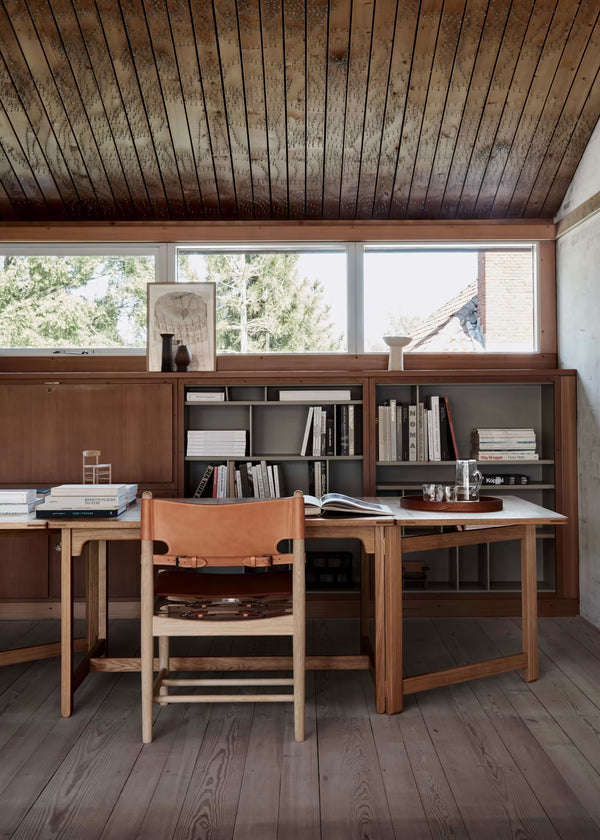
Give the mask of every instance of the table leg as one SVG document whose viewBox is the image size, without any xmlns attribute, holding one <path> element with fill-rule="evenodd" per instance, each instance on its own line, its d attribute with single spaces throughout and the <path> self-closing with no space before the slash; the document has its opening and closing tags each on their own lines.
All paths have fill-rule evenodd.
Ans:
<svg viewBox="0 0 600 840">
<path fill-rule="evenodd" d="M 73 601 L 72 594 L 73 590 L 72 571 L 72 534 L 70 528 L 62 528 L 61 533 L 61 713 L 63 717 L 69 717 L 72 712 L 73 693 L 72 688 L 73 653 Z"/>
<path fill-rule="evenodd" d="M 386 615 L 385 592 L 386 585 L 385 552 L 385 529 L 378 526 L 375 530 L 375 546 L 374 563 L 375 585 L 374 613 L 375 623 L 375 696 L 377 712 L 382 713 L 386 711 L 386 654 L 386 630 L 385 623 Z"/>
<path fill-rule="evenodd" d="M 106 540 L 98 540 L 96 544 L 97 545 L 98 581 L 98 634 L 100 639 L 108 640 L 108 589 L 107 566 L 107 544 Z"/>
<path fill-rule="evenodd" d="M 89 652 L 94 648 L 98 641 L 99 633 L 99 591 L 98 546 L 96 542 L 86 543 L 86 545 L 83 550 L 85 557 L 86 579 L 86 620 L 87 648 Z"/>
<path fill-rule="evenodd" d="M 365 551 L 361 542 L 361 561 L 360 584 L 360 645 L 361 653 L 366 653 L 369 649 L 368 641 L 369 637 L 369 618 L 370 596 L 370 572 L 369 556 Z"/>
<path fill-rule="evenodd" d="M 538 676 L 537 608 L 536 540 L 535 533 L 535 525 L 524 525 L 524 535 L 521 541 L 522 610 L 522 625 L 523 647 L 527 660 L 524 673 L 524 677 L 527 682 L 536 680 Z"/>
<path fill-rule="evenodd" d="M 385 633 L 386 637 L 385 652 L 385 673 L 386 693 L 385 710 L 390 714 L 401 712 L 403 708 L 403 668 L 402 645 L 403 619 L 402 588 L 402 559 L 400 527 L 387 527 L 385 537 Z"/>
</svg>

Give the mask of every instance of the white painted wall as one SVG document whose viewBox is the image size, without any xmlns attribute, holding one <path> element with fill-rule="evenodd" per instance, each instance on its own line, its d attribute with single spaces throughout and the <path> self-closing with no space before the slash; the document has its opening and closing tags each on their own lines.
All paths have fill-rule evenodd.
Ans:
<svg viewBox="0 0 600 840">
<path fill-rule="evenodd" d="M 580 598 L 581 615 L 600 628 L 600 212 L 596 214 L 557 240 L 557 302 L 559 366 L 578 369 L 577 425 L 579 481 Z M 565 197 L 557 218 L 562 218 L 600 190 L 600 121 L 594 132 Z"/>
</svg>

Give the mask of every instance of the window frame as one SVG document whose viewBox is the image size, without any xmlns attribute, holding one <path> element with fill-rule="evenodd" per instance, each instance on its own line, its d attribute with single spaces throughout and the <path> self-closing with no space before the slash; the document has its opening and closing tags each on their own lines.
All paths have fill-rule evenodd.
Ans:
<svg viewBox="0 0 600 840">
<path fill-rule="evenodd" d="M 82 223 L 49 223 L 42 226 L 30 223 L 8 223 L 0 227 L 0 239 L 3 251 L 17 253 L 48 253 L 54 247 L 58 253 L 120 253 L 147 253 L 154 248 L 156 255 L 156 279 L 162 282 L 176 282 L 176 248 L 181 245 L 205 248 L 210 245 L 216 248 L 230 246 L 267 248 L 271 246 L 315 249 L 319 246 L 347 248 L 348 261 L 356 264 L 351 272 L 355 284 L 348 294 L 348 352 L 335 354 L 272 354 L 256 355 L 226 354 L 217 356 L 217 370 L 298 370 L 300 358 L 304 371 L 386 369 L 387 354 L 358 352 L 357 341 L 361 341 L 363 276 L 359 270 L 361 249 L 369 245 L 411 245 L 415 247 L 451 246 L 464 247 L 504 246 L 508 244 L 537 246 L 537 302 L 538 350 L 534 353 L 433 354 L 415 353 L 405 355 L 406 370 L 531 369 L 555 369 L 558 363 L 557 346 L 555 256 L 556 226 L 549 219 L 439 222 L 435 221 L 295 222 L 214 222 Z M 82 358 L 74 358 L 73 351 L 57 354 L 36 348 L 0 349 L 0 359 L 5 370 L 34 369 L 72 369 L 65 366 L 70 363 L 79 370 L 140 370 L 144 348 L 95 348 Z M 26 361 L 26 356 L 36 356 L 37 360 Z M 116 357 L 111 369 L 110 356 Z"/>
</svg>

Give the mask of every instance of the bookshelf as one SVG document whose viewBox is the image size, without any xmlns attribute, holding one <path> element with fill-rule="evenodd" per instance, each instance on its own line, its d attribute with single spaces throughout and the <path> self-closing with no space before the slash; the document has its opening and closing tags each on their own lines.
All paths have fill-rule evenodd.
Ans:
<svg viewBox="0 0 600 840">
<path fill-rule="evenodd" d="M 193 495 L 209 465 L 240 469 L 245 464 L 250 467 L 263 463 L 268 468 L 277 468 L 283 494 L 299 489 L 306 493 L 343 492 L 353 495 L 362 495 L 364 485 L 363 444 L 363 384 L 358 382 L 332 386 L 321 384 L 292 386 L 281 384 L 252 384 L 234 382 L 221 387 L 190 384 L 184 385 L 184 431 L 186 451 L 190 433 L 213 430 L 244 430 L 246 437 L 246 454 L 229 457 L 226 452 L 214 454 L 210 457 L 185 454 L 184 495 Z M 250 478 L 250 491 L 242 495 L 255 496 L 253 483 Z M 203 494 L 211 495 L 210 481 Z M 323 421 L 315 424 L 317 410 Z M 350 434 L 353 444 L 347 441 Z M 209 396 L 215 394 L 214 402 Z"/>
</svg>

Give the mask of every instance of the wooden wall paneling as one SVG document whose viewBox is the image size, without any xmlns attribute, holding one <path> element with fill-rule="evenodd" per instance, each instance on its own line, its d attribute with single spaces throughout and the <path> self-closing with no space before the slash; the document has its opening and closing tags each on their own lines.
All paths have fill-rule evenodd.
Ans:
<svg viewBox="0 0 600 840">
<path fill-rule="evenodd" d="M 449 172 L 455 152 L 462 116 L 469 91 L 469 86 L 463 82 L 471 77 L 477 56 L 478 45 L 485 20 L 487 4 L 477 0 L 467 0 L 461 24 L 460 37 L 453 64 L 441 123 L 430 174 L 423 216 L 431 218 L 439 217 L 446 189 Z"/>
<path fill-rule="evenodd" d="M 385 113 L 388 91 L 392 82 L 390 70 L 398 6 L 375 3 L 372 30 L 372 39 L 369 50 L 369 62 L 363 132 L 361 140 L 357 190 L 355 198 L 354 217 L 359 218 L 369 217 L 372 212 L 377 180 L 379 156 L 381 148 Z"/>
<path fill-rule="evenodd" d="M 461 192 L 459 204 L 459 215 L 472 216 L 482 186 L 482 182 L 488 166 L 491 152 L 497 148 L 502 148 L 498 136 L 499 125 L 505 108 L 508 104 L 512 87 L 515 83 L 515 73 L 520 57 L 525 54 L 524 47 L 531 24 L 531 17 L 535 0 L 524 0 L 517 4 L 513 4 L 506 24 L 490 81 L 485 102 L 471 152 L 471 158 Z"/>
<path fill-rule="evenodd" d="M 559 166 L 555 173 L 552 183 L 546 185 L 547 191 L 542 208 L 550 208 L 553 201 L 555 206 L 560 206 L 573 177 L 573 173 L 577 168 L 587 144 L 587 138 L 585 134 L 589 127 L 593 132 L 596 122 L 594 109 L 599 107 L 600 93 L 600 73 L 597 73 L 585 104 L 575 125 L 569 142 L 562 156 Z M 577 209 L 582 216 L 585 212 L 585 208 L 580 205 Z M 567 218 L 563 217 L 560 221 L 564 224 Z"/>
<path fill-rule="evenodd" d="M 250 105 L 246 97 L 243 83 L 242 60 L 237 13 L 237 3 L 233 0 L 226 0 L 214 6 L 215 23 L 217 34 L 221 76 L 227 121 L 228 142 L 231 158 L 238 219 L 248 219 L 254 216 L 252 175 L 250 163 L 247 110 Z"/>
<path fill-rule="evenodd" d="M 134 219 L 151 219 L 155 213 L 147 191 L 136 146 L 136 142 L 118 83 L 113 62 L 94 0 L 79 0 L 75 8 L 69 0 L 50 0 L 50 7 L 60 29 L 64 48 L 84 102 L 87 116 L 121 214 Z M 131 210 L 126 208 L 130 201 Z"/>
<path fill-rule="evenodd" d="M 81 13 L 80 18 L 87 27 L 87 38 L 96 40 L 101 31 L 105 40 L 110 59 L 118 93 L 118 98 L 114 96 L 117 91 L 107 90 L 107 96 L 113 95 L 113 102 L 118 102 L 126 117 L 131 138 L 126 141 L 134 151 L 144 182 L 143 192 L 134 193 L 134 201 L 144 206 L 146 195 L 152 207 L 152 217 L 162 219 L 180 216 L 177 203 L 172 196 L 166 194 L 161 174 L 156 148 L 153 141 L 152 130 L 145 107 L 136 68 L 130 48 L 120 6 L 116 0 L 107 0 L 97 7 L 95 12 L 99 15 L 101 30 L 90 31 L 91 27 L 95 25 L 94 16 Z M 153 97 L 156 98 L 156 71 L 149 74 L 155 81 Z M 179 210 L 182 203 L 180 199 Z"/>
<path fill-rule="evenodd" d="M 360 175 L 361 149 L 366 129 L 367 113 L 366 108 L 367 94 L 370 75 L 371 42 L 374 22 L 374 0 L 367 0 L 353 5 L 352 22 L 348 55 L 348 69 L 345 105 L 340 198 L 339 214 L 343 218 L 356 218 L 356 213 L 358 188 Z"/>
<path fill-rule="evenodd" d="M 443 4 L 439 18 L 435 38 L 435 44 L 432 48 L 433 62 L 428 82 L 424 87 L 426 97 L 419 134 L 409 135 L 402 141 L 405 148 L 411 143 L 414 147 L 414 154 L 409 155 L 409 160 L 414 161 L 407 171 L 408 183 L 408 190 L 403 201 L 404 215 L 414 219 L 426 216 L 425 201 L 444 114 L 444 107 L 447 99 L 465 11 L 465 0 L 452 0 Z M 408 97 L 411 104 L 412 97 Z"/>
<path fill-rule="evenodd" d="M 528 101 L 531 80 L 534 76 L 547 41 L 549 30 L 554 18 L 555 9 L 553 3 L 535 3 L 530 15 L 526 33 L 521 44 L 518 57 L 512 78 L 505 80 L 507 94 L 502 106 L 502 111 L 493 145 L 482 176 L 477 199 L 472 211 L 482 218 L 490 216 L 493 207 L 495 195 L 505 169 L 508 157 Z"/>
<path fill-rule="evenodd" d="M 492 0 L 489 4 L 477 49 L 477 54 L 469 84 L 469 88 L 456 141 L 455 152 L 448 174 L 446 187 L 441 210 L 442 218 L 454 212 L 449 208 L 458 208 L 466 178 L 468 174 L 485 104 L 488 98 L 490 86 L 501 46 L 503 32 L 508 20 L 512 4 L 506 0 Z"/>
<path fill-rule="evenodd" d="M 192 20 L 189 6 L 174 0 L 167 0 L 167 11 L 174 44 L 174 49 L 183 100 L 185 105 L 185 116 L 191 140 L 191 149 L 202 206 L 202 213 L 205 218 L 214 219 L 219 217 L 219 200 L 214 163 L 211 146 L 211 139 L 207 119 L 203 86 L 203 80 L 200 76 L 197 49 L 193 34 Z"/>
<path fill-rule="evenodd" d="M 530 203 L 531 190 L 539 173 L 542 161 L 554 142 L 561 143 L 560 136 L 556 139 L 556 131 L 563 114 L 569 115 L 568 123 L 562 122 L 563 130 L 570 131 L 581 110 L 581 90 L 576 93 L 572 89 L 579 67 L 581 54 L 585 51 L 591 31 L 598 19 L 598 8 L 593 4 L 580 6 L 569 32 L 567 41 L 555 71 L 541 114 L 526 155 L 508 207 L 507 216 L 535 216 L 539 208 L 533 207 Z M 554 126 L 553 131 L 548 133 L 547 126 Z"/>
<path fill-rule="evenodd" d="M 555 71 L 565 47 L 569 34 L 573 18 L 573 7 L 569 0 L 560 0 L 553 10 L 551 23 L 544 43 L 543 50 L 528 88 L 526 99 L 511 146 L 508 152 L 500 181 L 497 187 L 490 214 L 507 216 L 512 196 L 524 161 L 537 130 L 540 118 L 553 81 Z"/>
<path fill-rule="evenodd" d="M 44 599 L 49 597 L 48 548 L 48 535 L 44 532 L 23 532 L 1 533 L 0 594 L 1 599 Z"/>
<path fill-rule="evenodd" d="M 260 0 L 261 28 L 265 90 L 267 134 L 271 203 L 270 215 L 275 218 L 284 218 L 288 216 L 289 185 L 288 178 L 286 94 L 285 83 L 286 77 L 282 69 L 284 65 L 283 3 Z"/>
<path fill-rule="evenodd" d="M 411 183 L 415 170 L 415 164 L 422 132 L 427 99 L 433 74 L 434 61 L 441 18 L 442 6 L 435 0 L 425 0 L 421 4 L 407 94 L 401 135 L 399 139 L 399 152 L 396 163 L 390 209 L 390 218 L 406 218 Z M 441 108 L 436 114 L 436 123 L 441 117 Z M 454 4 L 455 0 L 450 0 L 450 5 Z M 437 92 L 433 95 L 437 98 Z"/>
<path fill-rule="evenodd" d="M 352 4 L 334 0 L 329 7 L 327 68 L 326 85 L 326 110 L 323 196 L 322 217 L 327 219 L 340 218 L 340 204 L 345 118 L 345 100 L 347 94 L 351 24 Z"/>
<path fill-rule="evenodd" d="M 568 524 L 556 529 L 557 581 L 557 594 L 567 598 L 578 598 L 578 561 L 579 555 L 578 532 L 578 498 L 576 393 L 577 383 L 576 374 L 568 377 L 560 377 L 555 383 L 555 498 L 556 510 L 569 518 Z"/>
<path fill-rule="evenodd" d="M 165 94 L 161 87 L 161 82 L 149 30 L 145 4 L 138 0 L 119 0 L 122 18 L 121 30 L 126 38 L 127 46 L 122 52 L 127 63 L 131 62 L 131 69 L 135 76 L 135 81 L 143 102 L 143 113 L 139 114 L 139 121 L 147 128 L 157 164 L 161 185 L 166 197 L 170 218 L 184 218 L 188 216 L 181 174 L 174 144 L 174 134 L 178 129 L 169 125 L 165 101 Z M 108 4 L 113 9 L 113 0 L 109 0 Z"/>
<path fill-rule="evenodd" d="M 401 138 L 403 133 L 413 52 L 419 18 L 420 3 L 416 0 L 407 0 L 400 12 L 396 14 L 391 61 L 386 98 L 385 114 L 379 156 L 377 177 L 372 207 L 366 217 L 378 219 L 387 219 L 390 215 L 392 196 Z"/>
<path fill-rule="evenodd" d="M 52 15 L 46 15 L 37 25 L 54 76 L 70 118 L 74 124 L 74 131 L 99 201 L 101 215 L 105 217 L 135 218 L 137 209 L 127 182 L 139 174 L 139 165 L 131 173 L 125 174 L 119 146 L 117 125 L 112 124 L 101 94 L 102 86 L 110 81 L 100 78 L 106 65 L 106 50 L 93 49 L 91 55 L 82 43 L 83 31 L 78 19 L 81 3 L 76 10 L 68 0 L 51 0 Z M 94 37 L 94 45 L 102 44 L 101 34 Z M 56 59 L 58 55 L 64 55 L 63 68 Z M 114 82 L 112 70 L 105 69 Z M 91 71 L 90 64 L 96 69 Z M 115 120 L 120 121 L 116 113 Z"/>
<path fill-rule="evenodd" d="M 81 200 L 65 162 L 55 131 L 69 127 L 64 110 L 59 107 L 60 98 L 56 94 L 54 83 L 50 76 L 45 58 L 32 25 L 27 8 L 14 1 L 0 7 L 0 46 L 2 53 L 0 64 L 0 80 L 4 93 L 2 99 L 10 122 L 2 126 L 4 142 L 3 147 L 26 191 L 35 208 L 33 218 L 48 211 L 56 218 L 66 217 L 79 218 L 82 210 Z M 29 45 L 32 51 L 30 67 L 22 51 L 29 52 Z M 33 71 L 40 82 L 39 89 L 29 74 Z M 89 196 L 89 189 L 79 183 L 84 195 Z M 53 101 L 55 105 L 48 114 L 46 106 Z"/>
<path fill-rule="evenodd" d="M 151 75 L 147 83 L 153 85 L 155 76 L 158 84 L 156 94 L 160 96 L 161 106 L 157 111 L 156 120 L 160 121 L 163 108 L 169 137 L 165 135 L 160 139 L 159 160 L 169 164 L 167 171 L 163 173 L 163 181 L 173 178 L 178 180 L 183 197 L 186 217 L 203 215 L 202 189 L 195 157 L 195 150 L 182 85 L 181 72 L 184 68 L 179 67 L 173 39 L 173 26 L 182 15 L 189 22 L 187 8 L 173 5 L 169 8 L 165 4 L 141 3 L 135 19 L 140 21 L 135 31 L 131 28 L 132 34 L 142 27 L 142 10 L 149 39 L 148 59 L 151 53 L 157 66 L 148 73 L 138 62 L 138 71 L 145 84 L 147 75 Z M 149 101 L 148 88 L 144 88 L 144 99 Z M 162 150 L 162 143 L 168 144 L 169 153 Z M 171 147 L 173 151 L 173 168 L 170 164 Z M 138 43 L 134 36 L 133 41 L 137 53 Z"/>
<path fill-rule="evenodd" d="M 306 196 L 307 184 L 306 161 L 307 154 L 306 143 L 307 126 L 306 121 L 306 76 L 307 72 L 306 61 L 307 48 L 306 39 L 306 0 L 298 0 L 293 3 L 282 3 L 284 41 L 284 52 L 286 96 L 286 121 L 288 192 L 288 213 L 290 218 L 295 219 L 304 218 L 306 214 Z"/>
<path fill-rule="evenodd" d="M 240 92 L 243 91 L 246 109 L 248 151 L 254 215 L 259 218 L 269 218 L 271 210 L 269 167 L 269 146 L 267 134 L 265 91 L 263 68 L 263 55 L 260 22 L 260 0 L 250 0 L 250 2 L 236 5 L 237 12 L 240 46 Z"/>
<path fill-rule="evenodd" d="M 175 414 L 174 385 L 166 383 L 74 383 L 46 384 L 41 381 L 27 384 L 0 384 L 0 395 L 4 410 L 0 419 L 1 438 L 12 442 L 0 465 L 0 484 L 32 484 L 39 487 L 59 483 L 81 482 L 81 452 L 87 448 L 100 448 L 104 461 L 112 463 L 113 481 L 172 484 L 174 480 L 173 445 Z"/>
<path fill-rule="evenodd" d="M 210 150 L 213 161 L 219 204 L 219 217 L 224 218 L 234 218 L 237 211 L 235 187 L 233 179 L 233 167 L 228 132 L 227 117 L 221 75 L 221 61 L 212 7 L 207 3 L 197 3 L 190 6 L 192 18 L 193 36 L 198 56 L 199 74 L 202 86 L 209 134 Z"/>
<path fill-rule="evenodd" d="M 596 110 L 600 104 L 600 74 L 593 60 L 600 51 L 600 13 L 584 54 L 574 84 L 577 94 L 569 97 L 568 106 L 563 109 L 547 153 L 542 164 L 528 202 L 529 214 L 533 215 L 536 210 L 549 205 L 551 194 L 553 200 L 562 201 L 572 179 L 567 166 L 576 167 L 585 150 L 590 135 L 585 135 L 585 130 L 593 131 L 597 121 Z"/>
<path fill-rule="evenodd" d="M 306 45 L 306 181 L 305 214 L 307 218 L 321 218 L 322 209 L 324 170 L 326 81 L 328 14 L 328 0 L 305 0 L 307 20 Z"/>
<path fill-rule="evenodd" d="M 114 190 L 107 176 L 107 168 L 101 156 L 98 144 L 108 140 L 105 150 L 109 162 L 115 150 L 104 119 L 98 132 L 93 130 L 85 105 L 95 103 L 96 89 L 93 74 L 89 72 L 89 66 L 76 78 L 70 59 L 76 50 L 67 51 L 66 44 L 78 45 L 77 54 L 82 57 L 81 40 L 76 15 L 63 16 L 59 24 L 56 17 L 39 6 L 30 8 L 33 16 L 31 31 L 21 33 L 19 40 L 25 47 L 25 57 L 29 64 L 38 60 L 40 45 L 47 63 L 43 67 L 43 81 L 38 87 L 42 92 L 44 106 L 52 123 L 65 160 L 83 204 L 92 213 L 102 218 L 132 218 L 131 200 L 120 167 L 110 167 L 115 176 Z M 33 25 L 39 42 L 33 39 Z"/>
</svg>

